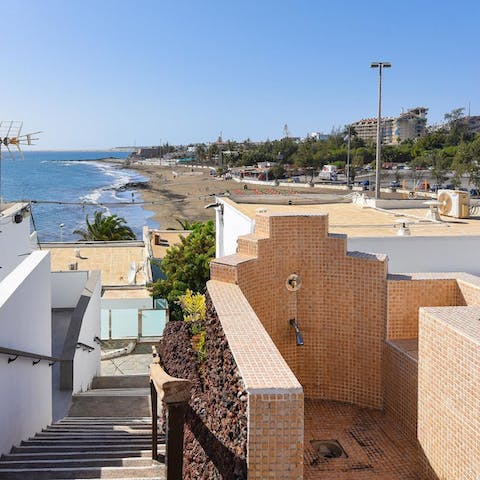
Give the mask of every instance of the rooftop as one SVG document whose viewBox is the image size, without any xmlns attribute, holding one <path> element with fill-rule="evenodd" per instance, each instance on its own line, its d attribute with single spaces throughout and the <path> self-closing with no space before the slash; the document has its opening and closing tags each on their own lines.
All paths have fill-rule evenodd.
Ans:
<svg viewBox="0 0 480 480">
<path fill-rule="evenodd" d="M 145 249 L 142 242 L 119 242 L 115 244 L 111 242 L 80 243 L 42 244 L 43 248 L 51 251 L 51 271 L 69 271 L 71 264 L 77 264 L 77 270 L 101 270 L 102 286 L 129 287 L 145 285 L 146 279 L 144 271 Z M 134 284 L 129 282 L 129 272 L 135 263 L 136 273 Z M 121 298 L 125 296 L 125 290 L 122 290 Z"/>
<path fill-rule="evenodd" d="M 164 258 L 168 248 L 179 243 L 182 236 L 185 237 L 191 232 L 183 230 L 162 230 L 150 229 L 151 235 L 151 242 L 152 253 L 154 258 Z"/>
<path fill-rule="evenodd" d="M 230 205 L 248 217 L 253 220 L 258 210 L 265 210 L 271 213 L 278 213 L 301 214 L 308 213 L 312 214 L 329 213 L 329 229 L 330 233 L 346 234 L 350 237 L 397 237 L 398 224 L 404 220 L 408 225 L 412 236 L 418 237 L 433 236 L 467 236 L 480 235 L 480 217 L 471 217 L 467 219 L 458 219 L 450 217 L 442 216 L 442 222 L 432 222 L 425 218 L 430 209 L 427 205 L 417 208 L 396 208 L 389 210 L 369 208 L 362 208 L 351 203 L 332 203 L 309 205 L 285 205 L 261 203 L 256 204 L 235 202 L 227 198 L 222 198 L 222 201 Z M 406 206 L 410 200 L 405 200 Z"/>
</svg>

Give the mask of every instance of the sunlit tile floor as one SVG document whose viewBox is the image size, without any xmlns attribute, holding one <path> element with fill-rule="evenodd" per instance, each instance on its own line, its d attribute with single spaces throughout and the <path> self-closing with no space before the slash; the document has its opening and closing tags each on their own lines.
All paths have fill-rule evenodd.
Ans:
<svg viewBox="0 0 480 480">
<path fill-rule="evenodd" d="M 304 476 L 306 480 L 411 480 L 424 480 L 420 470 L 417 449 L 395 426 L 388 422 L 382 412 L 343 403 L 305 399 L 305 433 Z M 325 459 L 314 450 L 311 440 L 336 440 L 341 444 L 347 456 L 346 458 L 335 458 Z"/>
</svg>

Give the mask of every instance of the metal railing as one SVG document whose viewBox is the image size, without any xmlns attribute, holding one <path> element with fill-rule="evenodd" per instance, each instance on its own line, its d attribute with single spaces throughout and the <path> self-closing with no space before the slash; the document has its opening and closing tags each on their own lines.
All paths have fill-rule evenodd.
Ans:
<svg viewBox="0 0 480 480">
<path fill-rule="evenodd" d="M 160 365 L 160 360 L 155 347 L 152 347 L 153 361 L 150 367 L 150 383 L 152 418 L 152 460 L 158 460 L 158 396 L 166 409 L 166 421 L 165 434 L 166 438 L 165 451 L 166 480 L 182 480 L 183 468 L 183 435 L 185 416 L 185 410 L 191 396 L 191 389 L 192 385 L 189 380 L 172 377 L 165 372 Z"/>
<path fill-rule="evenodd" d="M 8 362 L 9 364 L 15 361 L 19 357 L 29 358 L 33 360 L 31 364 L 36 365 L 42 360 L 49 361 L 49 366 L 51 366 L 55 363 L 64 361 L 64 359 L 53 357 L 35 353 L 13 349 L 10 348 L 0 347 L 0 354 L 9 355 Z"/>
<path fill-rule="evenodd" d="M 53 366 L 56 362 L 66 362 L 71 361 L 71 359 L 65 358 L 54 357 L 36 353 L 8 348 L 4 347 L 0 347 L 0 354 L 7 355 L 8 357 L 8 364 L 12 363 L 20 357 L 32 359 L 32 364 L 36 365 L 43 360 L 48 362 L 49 366 Z M 95 347 L 90 346 L 81 342 L 77 342 L 76 349 L 81 348 L 89 353 L 95 350 Z"/>
</svg>

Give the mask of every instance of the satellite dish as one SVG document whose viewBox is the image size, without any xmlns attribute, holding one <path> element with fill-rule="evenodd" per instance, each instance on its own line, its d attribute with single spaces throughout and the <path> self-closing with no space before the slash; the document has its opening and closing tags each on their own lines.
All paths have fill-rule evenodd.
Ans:
<svg viewBox="0 0 480 480">
<path fill-rule="evenodd" d="M 129 269 L 127 280 L 128 280 L 128 284 L 133 285 L 136 283 L 136 272 L 137 274 L 136 263 L 134 262 L 132 262 Z"/>
</svg>

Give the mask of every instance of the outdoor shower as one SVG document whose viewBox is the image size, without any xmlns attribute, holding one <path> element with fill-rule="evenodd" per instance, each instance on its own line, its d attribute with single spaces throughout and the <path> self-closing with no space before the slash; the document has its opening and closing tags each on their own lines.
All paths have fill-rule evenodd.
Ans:
<svg viewBox="0 0 480 480">
<path fill-rule="evenodd" d="M 297 346 L 303 346 L 304 344 L 303 338 L 301 333 L 298 327 L 298 325 L 295 319 L 293 318 L 288 322 L 293 326 L 296 336 L 296 342 Z"/>
</svg>

